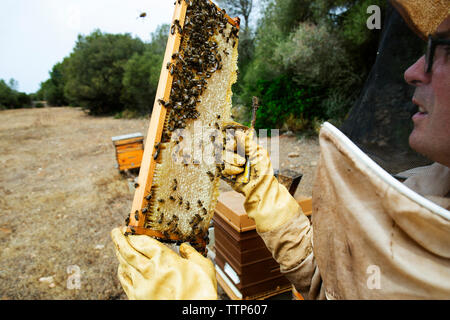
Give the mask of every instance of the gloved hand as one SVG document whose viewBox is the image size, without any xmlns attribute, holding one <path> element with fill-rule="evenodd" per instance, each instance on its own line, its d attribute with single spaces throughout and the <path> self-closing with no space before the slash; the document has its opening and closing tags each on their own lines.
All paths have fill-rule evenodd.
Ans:
<svg viewBox="0 0 450 320">
<path fill-rule="evenodd" d="M 129 299 L 164 300 L 178 300 L 217 299 L 217 286 L 214 267 L 211 261 L 204 257 L 188 244 L 184 243 L 180 246 L 180 256 L 160 242 L 146 235 L 134 235 L 124 236 L 125 228 L 116 228 L 111 231 L 111 236 L 115 245 L 116 253 L 119 260 L 118 276 L 123 288 Z"/>
<path fill-rule="evenodd" d="M 259 232 L 266 232 L 274 229 L 285 223 L 298 214 L 300 207 L 296 200 L 292 197 L 286 188 L 280 184 L 273 174 L 273 169 L 267 151 L 257 144 L 254 140 L 250 129 L 243 126 L 237 123 L 234 122 L 224 125 L 225 130 L 234 130 L 235 138 L 233 142 L 228 135 L 226 142 L 226 147 L 223 155 L 224 167 L 222 174 L 225 179 L 234 190 L 243 194 L 246 198 L 244 203 L 244 207 L 249 217 L 255 220 L 256 227 Z M 248 183 L 243 183 L 244 167 L 246 161 L 242 152 L 235 153 L 239 150 L 245 150 L 245 155 L 248 156 L 251 164 L 250 179 Z"/>
</svg>

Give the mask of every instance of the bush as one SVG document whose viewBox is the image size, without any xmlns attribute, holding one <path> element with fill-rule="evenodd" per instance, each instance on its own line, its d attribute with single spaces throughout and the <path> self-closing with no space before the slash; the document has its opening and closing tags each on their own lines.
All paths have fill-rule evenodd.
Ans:
<svg viewBox="0 0 450 320">
<path fill-rule="evenodd" d="M 315 117 L 323 117 L 323 111 L 318 106 L 317 99 L 318 93 L 315 88 L 310 87 L 300 86 L 290 80 L 289 76 L 284 75 L 273 80 L 261 80 L 257 82 L 256 96 L 260 98 L 260 107 L 257 113 L 256 128 L 281 128 L 285 122 L 289 117 L 299 119 L 311 119 Z"/>
<path fill-rule="evenodd" d="M 97 115 L 102 114 L 113 114 L 124 109 L 121 101 L 121 97 L 123 89 L 122 79 L 124 72 L 124 67 L 128 60 L 136 53 L 142 53 L 144 50 L 144 43 L 139 39 L 134 39 L 128 34 L 104 34 L 97 30 L 88 36 L 83 36 L 79 35 L 78 40 L 72 53 L 69 58 L 68 64 L 65 70 L 65 77 L 67 81 L 64 88 L 64 94 L 72 104 L 79 106 L 86 110 L 91 114 Z"/>
<path fill-rule="evenodd" d="M 0 105 L 7 109 L 15 108 L 28 107 L 31 103 L 31 99 L 29 95 L 23 92 L 19 92 L 14 88 L 17 87 L 17 82 L 13 79 L 9 80 L 10 86 L 2 79 L 0 79 Z"/>
</svg>

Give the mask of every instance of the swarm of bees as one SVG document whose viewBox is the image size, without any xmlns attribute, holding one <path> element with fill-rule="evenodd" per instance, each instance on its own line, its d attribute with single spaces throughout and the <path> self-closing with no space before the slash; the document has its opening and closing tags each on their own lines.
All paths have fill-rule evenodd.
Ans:
<svg viewBox="0 0 450 320">
<path fill-rule="evenodd" d="M 208 81 L 213 74 L 222 70 L 224 59 L 232 54 L 225 49 L 220 49 L 216 38 L 220 36 L 227 45 L 235 48 L 238 38 L 238 28 L 234 25 L 230 27 L 226 14 L 208 0 L 177 0 L 179 4 L 183 1 L 187 4 L 186 18 L 182 26 L 179 20 L 174 20 L 170 30 L 171 36 L 180 36 L 181 48 L 171 56 L 171 61 L 165 65 L 169 73 L 173 77 L 169 100 L 158 99 L 158 103 L 167 109 L 166 119 L 160 143 L 155 146 L 153 158 L 156 162 L 161 161 L 161 152 L 165 144 L 171 142 L 172 134 L 176 129 L 184 129 L 189 122 L 199 118 L 200 114 L 197 107 L 201 102 L 201 98 L 208 86 Z M 207 224 L 203 223 L 211 209 L 206 207 L 201 199 L 192 202 L 184 199 L 179 193 L 179 181 L 174 178 L 169 182 L 172 194 L 165 198 L 155 198 L 155 192 L 158 188 L 154 184 L 146 198 L 146 206 L 141 211 L 135 213 L 136 220 L 145 219 L 144 227 L 160 231 L 165 237 L 162 241 L 181 243 L 188 241 L 197 249 L 204 250 L 198 244 L 198 237 L 208 242 Z M 175 214 L 164 211 L 163 207 L 166 202 L 170 204 L 177 204 L 180 211 L 195 211 L 188 223 L 191 230 L 190 234 L 181 233 L 179 217 Z M 217 165 L 214 173 L 210 171 L 205 172 L 211 183 L 219 176 L 224 165 Z M 213 123 L 213 127 L 218 130 L 222 128 L 218 122 Z M 221 115 L 217 114 L 217 121 L 221 121 Z M 174 141 L 175 145 L 181 141 Z M 125 222 L 129 224 L 129 217 Z M 189 163 L 184 163 L 186 168 Z M 132 234 L 134 229 L 130 229 Z"/>
</svg>

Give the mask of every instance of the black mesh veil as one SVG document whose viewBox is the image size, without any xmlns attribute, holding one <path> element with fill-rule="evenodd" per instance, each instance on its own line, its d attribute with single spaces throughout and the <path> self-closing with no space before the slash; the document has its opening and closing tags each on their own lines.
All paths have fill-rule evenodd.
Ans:
<svg viewBox="0 0 450 320">
<path fill-rule="evenodd" d="M 361 93 L 340 129 L 355 143 L 376 162 L 391 174 L 395 174 L 415 167 L 430 164 L 431 162 L 411 149 L 408 143 L 408 138 L 413 126 L 411 116 L 417 109 L 411 102 L 414 88 L 405 83 L 403 74 L 406 69 L 414 63 L 424 53 L 425 43 L 414 33 L 408 27 L 396 10 L 388 3 L 386 7 L 385 17 L 376 60 L 371 70 Z"/>
</svg>

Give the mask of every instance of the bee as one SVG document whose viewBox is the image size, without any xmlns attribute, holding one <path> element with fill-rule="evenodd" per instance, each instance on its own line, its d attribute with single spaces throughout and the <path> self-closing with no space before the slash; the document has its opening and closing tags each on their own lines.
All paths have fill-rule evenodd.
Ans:
<svg viewBox="0 0 450 320">
<path fill-rule="evenodd" d="M 152 197 L 152 193 L 151 193 L 147 195 L 146 198 L 147 201 L 150 201 Z"/>
<path fill-rule="evenodd" d="M 199 206 L 199 207 L 203 207 L 203 204 L 201 200 L 198 200 L 197 202 Z"/>
<path fill-rule="evenodd" d="M 135 212 L 135 220 L 138 221 L 139 219 L 139 212 L 137 209 Z"/>
<path fill-rule="evenodd" d="M 148 15 L 147 14 L 146 12 L 143 12 L 135 19 L 144 18 Z"/>
<path fill-rule="evenodd" d="M 190 202 L 188 201 L 186 201 L 186 210 L 190 210 Z"/>
<path fill-rule="evenodd" d="M 158 158 L 160 151 L 161 150 L 157 149 L 153 157 L 154 161 L 155 160 Z"/>
<path fill-rule="evenodd" d="M 166 201 L 163 199 L 158 199 L 158 202 L 163 203 Z"/>
<path fill-rule="evenodd" d="M 144 214 L 149 210 L 147 208 L 143 208 L 142 211 L 143 215 Z"/>
<path fill-rule="evenodd" d="M 202 210 L 204 215 L 208 215 L 206 214 L 208 213 L 206 208 L 203 207 Z"/>
<path fill-rule="evenodd" d="M 213 173 L 211 171 L 207 171 L 206 173 L 209 177 L 211 181 L 213 181 L 215 177 Z"/>
<path fill-rule="evenodd" d="M 171 196 L 168 198 L 172 201 L 173 201 L 177 200 L 172 196 Z"/>
</svg>

